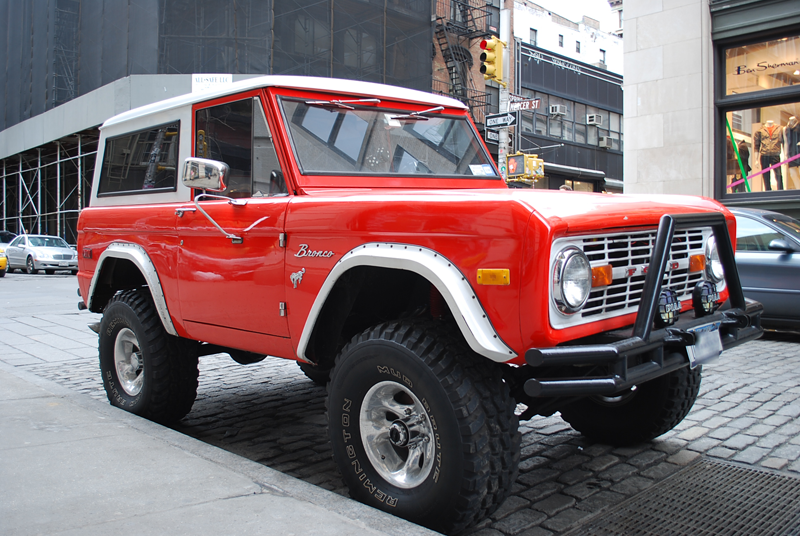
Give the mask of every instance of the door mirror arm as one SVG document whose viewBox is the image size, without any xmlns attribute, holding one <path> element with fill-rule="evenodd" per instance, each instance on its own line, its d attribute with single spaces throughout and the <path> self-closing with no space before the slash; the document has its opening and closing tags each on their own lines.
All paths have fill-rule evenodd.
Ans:
<svg viewBox="0 0 800 536">
<path fill-rule="evenodd" d="M 195 206 L 226 238 L 231 240 L 233 244 L 240 244 L 243 242 L 243 238 L 226 231 L 202 208 L 198 201 L 202 199 L 215 199 L 226 200 L 230 204 L 234 206 L 245 206 L 248 200 L 234 199 L 219 195 L 210 194 L 203 192 L 194 197 L 193 201 Z"/>
</svg>

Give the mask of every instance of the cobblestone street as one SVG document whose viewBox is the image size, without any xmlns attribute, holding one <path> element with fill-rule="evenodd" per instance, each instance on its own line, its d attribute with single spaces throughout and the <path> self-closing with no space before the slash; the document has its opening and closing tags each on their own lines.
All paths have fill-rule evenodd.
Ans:
<svg viewBox="0 0 800 536">
<path fill-rule="evenodd" d="M 650 487 L 703 456 L 800 478 L 800 335 L 768 334 L 765 338 L 726 352 L 719 362 L 705 367 L 700 396 L 690 414 L 676 429 L 654 441 L 629 448 L 616 448 L 587 442 L 557 415 L 521 423 L 522 449 L 520 473 L 511 495 L 493 517 L 469 532 L 482 536 L 513 535 L 533 536 L 564 533 L 596 514 Z M 306 378 L 294 362 L 272 359 L 242 367 L 223 354 L 201 358 L 198 398 L 190 414 L 175 429 L 183 433 L 337 493 L 347 495 L 333 462 L 326 429 L 325 391 Z M 96 337 L 86 326 L 98 316 L 57 307 L 54 312 L 38 313 L 26 309 L 6 310 L 0 318 L 0 360 L 26 370 L 97 399 L 105 399 L 97 368 Z M 9 274 L 3 283 L 24 282 L 34 276 Z M 75 280 L 55 277 L 61 286 Z"/>
</svg>

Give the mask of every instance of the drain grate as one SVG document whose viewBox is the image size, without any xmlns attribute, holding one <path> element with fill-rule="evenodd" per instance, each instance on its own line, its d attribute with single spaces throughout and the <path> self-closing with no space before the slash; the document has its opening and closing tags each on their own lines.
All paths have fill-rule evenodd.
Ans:
<svg viewBox="0 0 800 536">
<path fill-rule="evenodd" d="M 800 479 L 722 462 L 701 460 L 628 500 L 572 530 L 568 535 L 617 536 L 693 536 L 707 535 L 744 536 L 765 535 L 800 536 Z"/>
</svg>

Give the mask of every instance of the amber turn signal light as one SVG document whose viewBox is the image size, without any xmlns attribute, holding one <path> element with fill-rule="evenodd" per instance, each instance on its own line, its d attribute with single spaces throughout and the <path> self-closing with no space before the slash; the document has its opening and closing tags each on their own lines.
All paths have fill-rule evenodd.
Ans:
<svg viewBox="0 0 800 536">
<path fill-rule="evenodd" d="M 478 269 L 477 274 L 477 282 L 481 285 L 510 285 L 510 271 L 507 269 Z"/>
<path fill-rule="evenodd" d="M 592 268 L 592 288 L 596 287 L 607 286 L 611 284 L 613 279 L 612 272 L 612 265 L 606 265 Z"/>
<path fill-rule="evenodd" d="M 700 254 L 698 255 L 692 255 L 689 259 L 689 272 L 693 273 L 705 270 L 706 264 L 706 258 L 704 254 Z"/>
</svg>

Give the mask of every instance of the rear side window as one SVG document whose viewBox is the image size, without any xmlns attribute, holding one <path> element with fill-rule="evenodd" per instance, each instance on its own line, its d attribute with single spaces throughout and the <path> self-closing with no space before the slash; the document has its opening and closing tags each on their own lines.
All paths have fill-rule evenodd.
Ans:
<svg viewBox="0 0 800 536">
<path fill-rule="evenodd" d="M 98 192 L 99 196 L 121 195 L 176 190 L 176 184 L 179 137 L 179 121 L 168 124 L 122 136 L 107 139 L 104 153 L 103 164 Z"/>
</svg>

